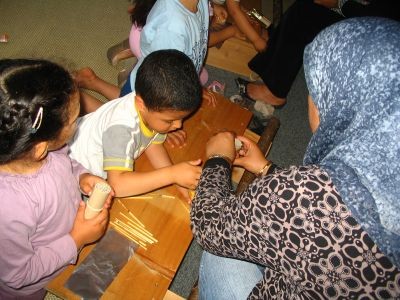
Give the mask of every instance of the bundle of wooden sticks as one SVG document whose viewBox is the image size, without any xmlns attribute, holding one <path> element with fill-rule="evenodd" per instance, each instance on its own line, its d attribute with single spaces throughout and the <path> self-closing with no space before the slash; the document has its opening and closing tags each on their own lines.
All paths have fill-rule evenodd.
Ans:
<svg viewBox="0 0 400 300">
<path fill-rule="evenodd" d="M 122 212 L 118 212 L 121 218 L 116 217 L 115 220 L 110 222 L 114 229 L 146 250 L 148 244 L 153 244 L 159 241 L 153 237 L 152 233 L 145 229 L 144 225 L 118 198 L 117 200 L 118 204 L 123 208 L 126 213 Z"/>
</svg>

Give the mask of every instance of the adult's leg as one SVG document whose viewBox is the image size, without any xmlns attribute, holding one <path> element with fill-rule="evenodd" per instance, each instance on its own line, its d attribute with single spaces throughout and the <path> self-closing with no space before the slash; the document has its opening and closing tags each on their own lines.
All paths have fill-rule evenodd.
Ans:
<svg viewBox="0 0 400 300">
<path fill-rule="evenodd" d="M 274 96 L 284 99 L 287 95 L 296 76 L 302 64 L 302 59 L 305 46 L 323 29 L 328 26 L 343 19 L 343 17 L 329 9 L 308 0 L 300 1 L 294 3 L 284 14 L 276 30 L 271 34 L 266 51 L 257 54 L 249 63 L 249 67 L 261 77 L 265 85 Z M 248 84 L 248 93 L 250 97 L 267 102 L 262 99 L 262 95 L 257 95 L 258 90 L 253 86 L 256 84 Z"/>
<path fill-rule="evenodd" d="M 204 251 L 201 260 L 199 272 L 199 293 L 200 299 L 217 299 L 221 300 L 225 299 L 229 300 L 242 299 L 246 299 L 254 287 L 263 277 L 263 268 L 253 263 L 240 260 L 222 257 L 214 255 L 208 252 Z"/>
</svg>

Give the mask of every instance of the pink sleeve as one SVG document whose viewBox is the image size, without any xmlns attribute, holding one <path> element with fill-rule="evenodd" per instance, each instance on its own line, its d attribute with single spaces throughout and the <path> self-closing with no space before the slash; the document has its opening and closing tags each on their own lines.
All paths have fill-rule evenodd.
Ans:
<svg viewBox="0 0 400 300">
<path fill-rule="evenodd" d="M 140 46 L 140 37 L 142 29 L 141 27 L 136 27 L 136 25 L 134 23 L 131 28 L 130 34 L 129 37 L 129 42 L 132 53 L 139 59 L 142 56 Z"/>
</svg>

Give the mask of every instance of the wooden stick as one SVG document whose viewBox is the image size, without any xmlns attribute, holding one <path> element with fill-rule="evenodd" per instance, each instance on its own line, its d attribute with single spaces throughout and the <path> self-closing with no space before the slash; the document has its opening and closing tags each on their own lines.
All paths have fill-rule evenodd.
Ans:
<svg viewBox="0 0 400 300">
<path fill-rule="evenodd" d="M 128 216 L 125 214 L 121 212 L 119 213 L 126 218 L 126 219 L 135 223 L 137 223 L 138 226 L 145 228 L 144 224 L 139 221 L 136 217 L 133 219 Z"/>
<path fill-rule="evenodd" d="M 117 223 L 110 222 L 110 224 L 112 224 L 114 229 L 119 232 L 133 241 L 137 244 L 139 244 L 139 241 L 135 239 L 128 233 L 116 224 Z"/>
<path fill-rule="evenodd" d="M 131 233 L 132 235 L 136 236 L 141 239 L 149 243 L 154 243 L 154 241 L 147 236 L 134 229 L 130 227 L 124 223 L 120 222 L 117 222 L 117 226 L 118 225 L 123 228 L 127 231 Z"/>
<path fill-rule="evenodd" d="M 132 223 L 129 221 L 126 223 L 121 220 L 117 218 L 116 219 L 116 223 L 121 224 L 125 226 L 127 226 L 138 231 L 152 239 L 154 239 L 153 235 L 147 230 L 144 228 L 140 227 L 133 223 Z"/>
<path fill-rule="evenodd" d="M 153 199 L 153 196 L 132 196 L 130 197 L 128 198 L 130 199 Z"/>
<path fill-rule="evenodd" d="M 140 228 L 136 227 L 134 227 L 132 228 L 140 232 L 145 235 L 149 238 L 155 242 L 158 242 L 158 240 L 154 238 L 152 234 L 146 230 L 144 230 Z M 128 227 L 129 225 L 131 226 L 135 224 L 133 224 L 128 221 Z"/>
<path fill-rule="evenodd" d="M 142 247 L 146 250 L 147 250 L 147 246 L 144 242 L 140 240 L 136 240 L 136 237 L 132 234 L 125 230 L 123 228 L 112 222 L 109 222 L 113 225 L 114 229 L 123 235 L 137 244 Z"/>
<path fill-rule="evenodd" d="M 122 202 L 122 201 L 119 200 L 121 199 L 117 199 L 118 202 L 128 213 L 141 227 L 145 227 L 143 223 L 126 207 Z"/>
</svg>

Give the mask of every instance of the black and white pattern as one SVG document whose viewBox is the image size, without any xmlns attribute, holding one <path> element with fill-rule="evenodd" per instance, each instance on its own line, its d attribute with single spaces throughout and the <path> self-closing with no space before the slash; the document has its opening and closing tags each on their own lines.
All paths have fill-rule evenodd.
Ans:
<svg viewBox="0 0 400 300">
<path fill-rule="evenodd" d="M 319 111 L 320 125 L 310 141 L 304 160 L 305 165 L 316 164 L 328 172 L 344 201 L 354 216 L 384 253 L 400 268 L 400 130 L 400 23 L 392 20 L 371 17 L 349 19 L 338 23 L 324 30 L 306 47 L 304 55 L 304 71 L 310 94 Z"/>
<path fill-rule="evenodd" d="M 400 296 L 400 272 L 378 248 L 352 216 L 327 173 L 316 166 L 300 167 L 293 167 L 286 169 L 276 169 L 273 173 L 254 181 L 239 197 L 235 196 L 231 188 L 229 166 L 222 160 L 212 159 L 206 162 L 192 207 L 191 215 L 194 234 L 205 250 L 214 254 L 242 259 L 266 266 L 263 280 L 256 285 L 249 298 L 254 299 L 390 299 Z"/>
</svg>

